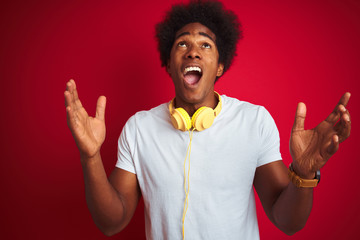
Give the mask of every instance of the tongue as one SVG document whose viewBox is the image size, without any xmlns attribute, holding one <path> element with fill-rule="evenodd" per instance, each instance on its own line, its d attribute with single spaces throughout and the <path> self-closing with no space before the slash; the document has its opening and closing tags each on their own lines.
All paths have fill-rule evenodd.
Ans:
<svg viewBox="0 0 360 240">
<path fill-rule="evenodd" d="M 192 85 L 197 83 L 200 79 L 200 75 L 195 73 L 189 73 L 185 75 L 184 78 L 187 83 Z"/>
</svg>

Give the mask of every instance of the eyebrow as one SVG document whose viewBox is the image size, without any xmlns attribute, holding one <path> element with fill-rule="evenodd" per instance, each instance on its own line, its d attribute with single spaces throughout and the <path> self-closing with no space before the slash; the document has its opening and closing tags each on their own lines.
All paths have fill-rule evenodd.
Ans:
<svg viewBox="0 0 360 240">
<path fill-rule="evenodd" d="M 206 33 L 204 32 L 199 32 L 198 34 L 206 37 L 213 41 L 215 43 L 214 39 Z M 186 35 L 190 35 L 190 33 L 188 32 L 182 32 L 182 33 L 175 37 L 175 40 L 182 36 Z"/>
</svg>

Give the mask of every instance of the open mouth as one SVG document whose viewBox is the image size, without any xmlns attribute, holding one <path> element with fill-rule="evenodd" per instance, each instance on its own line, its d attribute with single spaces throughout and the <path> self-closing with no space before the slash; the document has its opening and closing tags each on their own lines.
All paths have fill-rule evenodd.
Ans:
<svg viewBox="0 0 360 240">
<path fill-rule="evenodd" d="M 199 67 L 195 66 L 191 66 L 189 67 L 185 67 L 184 72 L 184 79 L 186 83 L 190 85 L 194 85 L 199 82 L 202 75 L 202 69 Z"/>
</svg>

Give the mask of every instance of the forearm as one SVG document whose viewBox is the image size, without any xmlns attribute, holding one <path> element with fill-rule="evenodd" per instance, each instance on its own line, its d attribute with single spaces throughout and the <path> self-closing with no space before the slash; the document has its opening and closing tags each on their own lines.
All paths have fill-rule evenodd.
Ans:
<svg viewBox="0 0 360 240">
<path fill-rule="evenodd" d="M 121 230 L 124 221 L 125 211 L 123 203 L 117 192 L 110 183 L 108 179 L 99 153 L 92 158 L 81 157 L 81 161 L 84 177 L 86 199 L 89 210 L 95 223 L 102 232 L 106 235 L 112 235 Z"/>
<path fill-rule="evenodd" d="M 281 193 L 274 204 L 271 210 L 272 212 L 273 220 L 277 227 L 285 233 L 291 235 L 300 230 L 304 227 L 309 216 L 312 208 L 313 200 L 313 188 L 297 188 L 291 181 L 288 185 Z"/>
<path fill-rule="evenodd" d="M 276 161 L 257 168 L 254 181 L 254 185 L 266 213 L 269 218 L 280 230 L 289 235 L 291 235 L 300 230 L 304 227 L 312 209 L 313 197 L 313 188 L 297 188 L 290 180 L 288 176 L 288 170 L 282 161 Z"/>
</svg>

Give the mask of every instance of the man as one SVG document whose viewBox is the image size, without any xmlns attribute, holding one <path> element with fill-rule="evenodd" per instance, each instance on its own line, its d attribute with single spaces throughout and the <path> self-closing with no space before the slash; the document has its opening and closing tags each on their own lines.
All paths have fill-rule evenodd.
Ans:
<svg viewBox="0 0 360 240">
<path fill-rule="evenodd" d="M 107 235 L 112 235 L 122 230 L 129 222 L 136 208 L 139 198 L 143 195 L 145 207 L 146 235 L 148 239 L 205 239 L 259 239 L 253 189 L 254 185 L 268 218 L 281 230 L 290 235 L 303 228 L 311 211 L 313 187 L 318 183 L 318 171 L 337 150 L 340 142 L 344 141 L 350 134 L 351 125 L 349 112 L 345 109 L 351 94 L 345 93 L 332 113 L 314 129 L 304 130 L 306 106 L 299 102 L 290 141 L 290 150 L 293 161 L 289 170 L 283 164 L 279 150 L 279 138 L 277 128 L 269 113 L 262 107 L 214 93 L 214 84 L 230 66 L 240 34 L 237 18 L 232 12 L 224 10 L 221 3 L 196 1 L 186 5 L 174 6 L 163 22 L 157 25 L 157 35 L 161 60 L 172 79 L 175 87 L 175 100 L 147 111 L 138 112 L 128 120 L 119 139 L 118 162 L 108 180 L 104 170 L 100 154 L 100 148 L 105 138 L 105 125 L 104 120 L 106 100 L 103 95 L 98 99 L 95 118 L 89 117 L 80 102 L 74 80 L 69 80 L 65 94 L 65 101 L 69 126 L 80 152 L 84 176 L 87 203 L 96 225 Z"/>
</svg>

